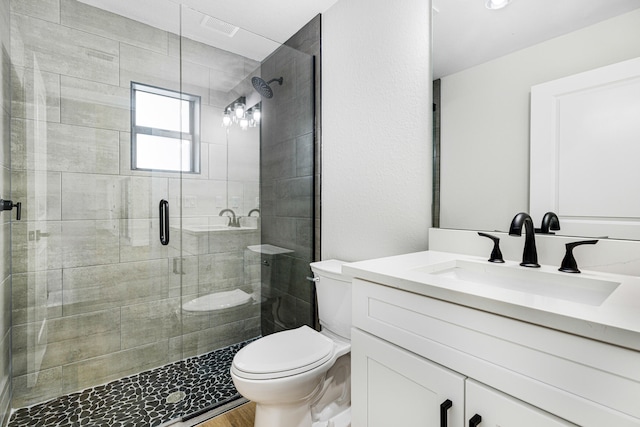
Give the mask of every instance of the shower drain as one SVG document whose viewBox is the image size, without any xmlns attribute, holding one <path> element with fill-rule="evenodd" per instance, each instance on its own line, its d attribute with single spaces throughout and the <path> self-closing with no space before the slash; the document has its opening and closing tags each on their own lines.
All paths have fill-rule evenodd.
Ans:
<svg viewBox="0 0 640 427">
<path fill-rule="evenodd" d="M 172 393 L 171 393 L 167 396 L 166 401 L 166 402 L 170 404 L 177 403 L 181 401 L 186 397 L 186 393 L 182 391 L 177 391 Z"/>
</svg>

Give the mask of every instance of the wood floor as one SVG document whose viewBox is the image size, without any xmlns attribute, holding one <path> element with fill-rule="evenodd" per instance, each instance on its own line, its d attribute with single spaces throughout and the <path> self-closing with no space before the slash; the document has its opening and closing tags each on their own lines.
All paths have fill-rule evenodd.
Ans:
<svg viewBox="0 0 640 427">
<path fill-rule="evenodd" d="M 198 427 L 253 427 L 255 416 L 255 402 L 248 402 L 234 409 L 209 420 L 197 426 Z"/>
</svg>

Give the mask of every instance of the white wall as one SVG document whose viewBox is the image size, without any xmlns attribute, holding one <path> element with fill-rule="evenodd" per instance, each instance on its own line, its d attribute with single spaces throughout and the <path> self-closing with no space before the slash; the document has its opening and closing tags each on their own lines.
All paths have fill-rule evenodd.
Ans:
<svg viewBox="0 0 640 427">
<path fill-rule="evenodd" d="M 428 229 L 431 223 L 431 149 L 430 1 L 408 0 L 397 2 L 382 0 L 341 0 L 323 15 L 322 28 L 323 163 L 322 170 L 322 259 L 336 258 L 353 261 L 427 249 Z"/>
<path fill-rule="evenodd" d="M 529 116 L 530 86 L 576 73 L 640 56 L 640 9 L 632 12 L 449 76 L 442 78 L 441 169 L 441 227 L 448 228 L 506 230 L 515 213 L 529 210 Z M 536 224 L 542 219 L 534 218 Z"/>
</svg>

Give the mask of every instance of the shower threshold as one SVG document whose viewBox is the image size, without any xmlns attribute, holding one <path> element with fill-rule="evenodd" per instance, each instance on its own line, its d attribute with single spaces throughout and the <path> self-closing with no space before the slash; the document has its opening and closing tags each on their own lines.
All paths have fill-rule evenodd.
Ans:
<svg viewBox="0 0 640 427">
<path fill-rule="evenodd" d="M 236 404 L 234 400 L 242 398 L 235 389 L 229 372 L 234 355 L 253 339 L 234 345 L 166 365 L 128 377 L 78 392 L 63 396 L 29 407 L 15 410 L 7 427 L 46 426 L 58 427 L 99 426 L 111 427 L 118 426 L 192 426 L 228 409 Z"/>
</svg>

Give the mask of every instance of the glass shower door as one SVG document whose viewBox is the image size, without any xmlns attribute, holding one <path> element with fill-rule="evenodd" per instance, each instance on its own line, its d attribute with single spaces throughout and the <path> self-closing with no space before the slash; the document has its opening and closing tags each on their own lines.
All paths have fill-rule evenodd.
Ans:
<svg viewBox="0 0 640 427">
<path fill-rule="evenodd" d="M 165 29 L 160 29 L 78 2 L 64 2 L 59 12 L 18 7 L 12 10 L 12 97 L 11 106 L 12 148 L 11 169 L 12 199 L 22 202 L 23 219 L 12 222 L 13 338 L 13 406 L 19 408 L 69 394 L 72 408 L 81 408 L 84 401 L 78 392 L 176 362 L 182 358 L 181 275 L 173 273 L 182 248 L 171 227 L 169 245 L 160 243 L 159 201 L 168 200 L 171 215 L 168 227 L 180 226 L 182 161 L 178 170 L 146 164 L 132 142 L 139 142 L 143 150 L 151 137 L 158 146 L 169 146 L 181 158 L 185 137 L 181 127 L 155 128 L 148 123 L 135 121 L 135 82 L 150 88 L 182 106 L 179 36 Z M 170 8 L 167 15 L 175 18 L 172 27 L 179 33 L 181 8 L 172 2 L 158 2 L 158 7 Z M 147 400 L 166 406 L 166 395 L 151 394 Z M 184 118 L 180 110 L 176 119 L 180 126 Z"/>
<path fill-rule="evenodd" d="M 227 372 L 235 350 L 261 334 L 261 305 L 268 297 L 277 305 L 285 328 L 308 322 L 312 300 L 306 279 L 312 244 L 312 183 L 313 115 L 311 90 L 311 57 L 286 54 L 279 44 L 172 1 L 156 0 L 154 6 L 173 19 L 164 25 L 151 25 L 77 1 L 61 1 L 58 8 L 35 8 L 17 1 L 11 11 L 11 199 L 23 205 L 23 220 L 12 222 L 12 343 L 13 407 L 19 408 L 33 405 L 58 398 L 65 417 L 92 416 L 91 424 L 110 423 L 116 415 L 133 425 L 148 424 L 144 410 L 165 422 L 211 408 L 236 394 Z M 284 78 L 272 84 L 273 99 L 266 99 L 253 89 L 251 77 Z M 268 173 L 270 181 L 261 187 L 261 161 L 284 174 Z M 274 295 L 262 295 L 263 275 L 276 280 Z M 243 104 L 243 113 L 223 126 L 225 114 L 237 114 L 236 104 Z M 120 387 L 121 396 L 97 397 L 110 387 Z M 264 255 L 273 245 L 286 248 L 288 254 Z M 261 235 L 269 235 L 269 249 L 262 245 Z M 233 44 L 244 39 L 244 50 Z"/>
</svg>

